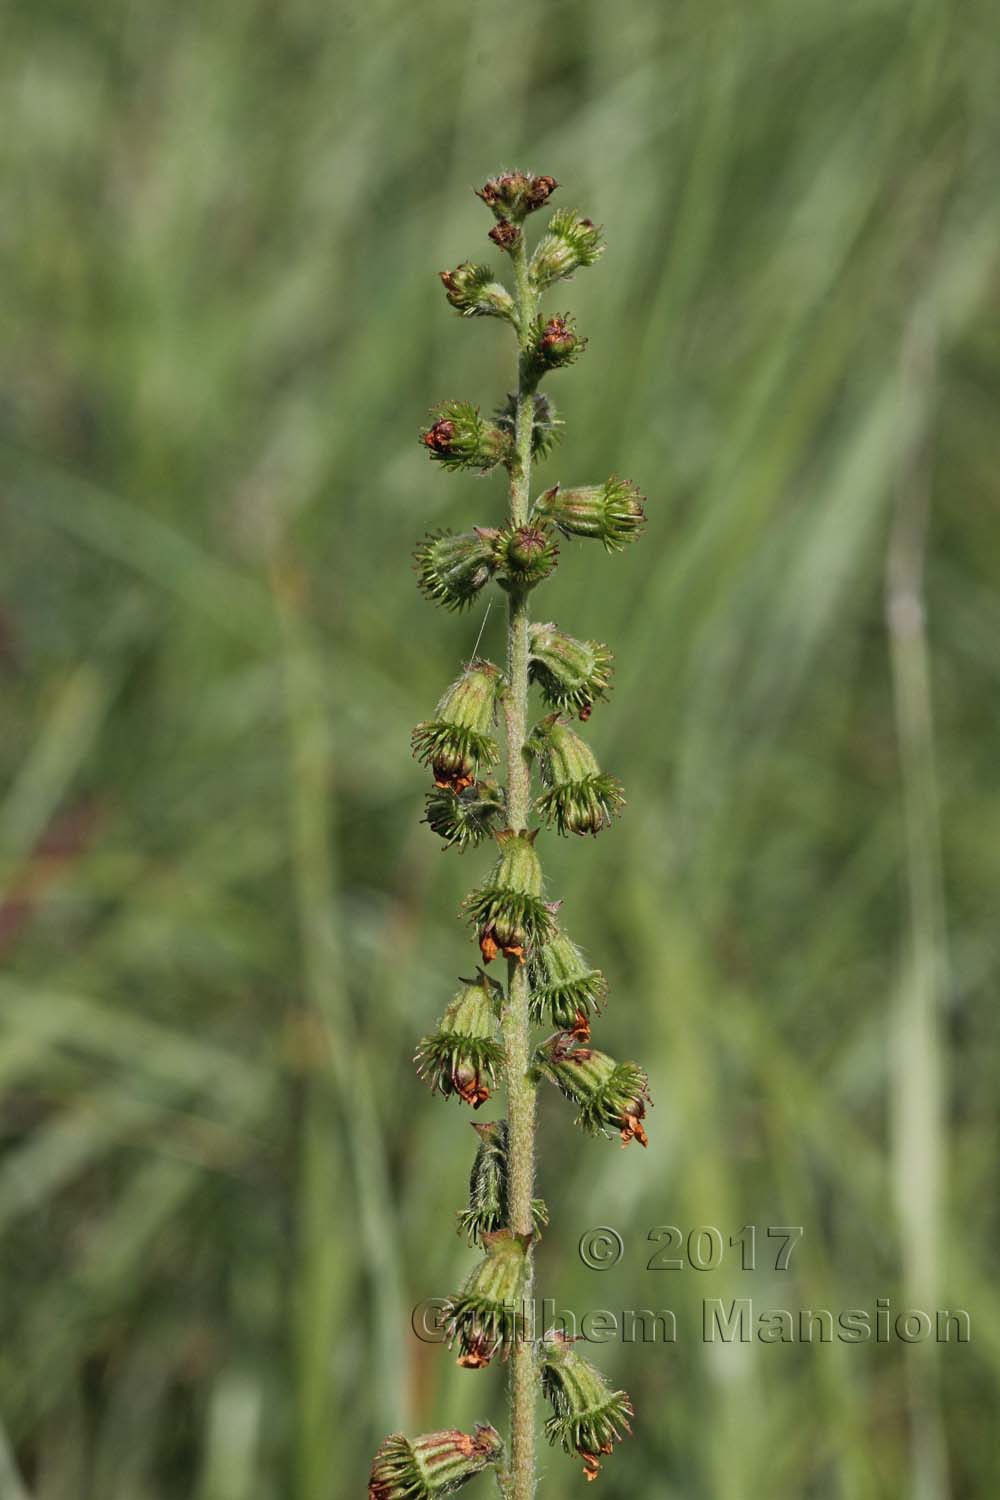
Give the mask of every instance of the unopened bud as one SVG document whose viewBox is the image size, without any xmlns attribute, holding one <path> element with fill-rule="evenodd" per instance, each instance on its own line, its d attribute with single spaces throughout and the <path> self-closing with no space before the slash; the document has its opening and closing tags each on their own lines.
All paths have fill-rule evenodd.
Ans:
<svg viewBox="0 0 1000 1500">
<path fill-rule="evenodd" d="M 460 611 L 470 606 L 496 569 L 495 542 L 500 533 L 494 529 L 480 528 L 470 532 L 457 534 L 445 532 L 429 536 L 418 546 L 414 554 L 419 586 L 427 598 L 451 611 Z"/>
<path fill-rule="evenodd" d="M 460 1291 L 447 1302 L 449 1343 L 458 1340 L 460 1349 L 459 1364 L 467 1368 L 483 1368 L 501 1349 L 506 1356 L 510 1343 L 521 1334 L 524 1319 L 521 1308 L 526 1266 L 524 1241 L 505 1229 L 481 1237 L 485 1254 L 466 1279 Z"/>
<path fill-rule="evenodd" d="M 571 276 L 577 269 L 591 265 L 603 254 L 602 232 L 592 221 L 571 210 L 557 210 L 549 222 L 547 231 L 535 249 L 529 268 L 532 281 L 539 291 L 558 281 Z"/>
<path fill-rule="evenodd" d="M 494 721 L 497 694 L 502 678 L 498 667 L 477 658 L 448 689 L 439 701 L 434 718 L 416 725 L 411 737 L 413 752 L 418 760 L 431 767 L 436 785 L 459 792 L 472 784 L 480 767 L 490 768 L 496 764 L 499 757 L 498 745 L 489 731 Z"/>
<path fill-rule="evenodd" d="M 462 853 L 468 847 L 476 845 L 495 832 L 496 821 L 505 814 L 505 801 L 501 790 L 494 782 L 481 781 L 475 782 L 456 793 L 450 787 L 437 787 L 426 796 L 426 815 L 424 820 L 448 847 L 455 847 Z"/>
<path fill-rule="evenodd" d="M 573 363 L 586 347 L 588 341 L 576 334 L 571 316 L 567 314 L 546 319 L 539 315 L 534 329 L 531 349 L 526 356 L 526 363 L 530 373 L 540 376 L 547 371 L 563 367 Z"/>
<path fill-rule="evenodd" d="M 546 1334 L 542 1347 L 541 1381 L 543 1394 L 551 1404 L 552 1414 L 545 1422 L 545 1433 L 550 1443 L 559 1443 L 567 1454 L 580 1456 L 583 1460 L 585 1476 L 589 1482 L 597 1478 L 602 1457 L 611 1454 L 615 1443 L 632 1433 L 628 1420 L 635 1414 L 627 1392 L 612 1389 L 601 1373 L 577 1351 L 572 1340 L 558 1332 Z"/>
<path fill-rule="evenodd" d="M 542 778 L 548 789 L 536 800 L 536 809 L 550 827 L 554 826 L 560 834 L 595 835 L 609 825 L 625 801 L 621 786 L 615 777 L 602 773 L 590 746 L 556 713 L 541 721 L 526 743 L 529 752 L 538 756 Z"/>
<path fill-rule="evenodd" d="M 498 1009 L 503 993 L 502 988 L 480 969 L 477 980 L 461 980 L 462 987 L 446 1009 L 435 1032 L 421 1039 L 414 1059 L 419 1077 L 443 1097 L 456 1096 L 476 1110 L 488 1099 L 504 1054 L 497 1036 Z"/>
<path fill-rule="evenodd" d="M 477 927 L 483 961 L 489 963 L 500 952 L 523 963 L 528 948 L 547 938 L 553 929 L 552 906 L 542 899 L 542 873 L 534 842 L 537 830 L 531 832 L 506 829 L 496 834 L 500 850 L 498 861 L 486 885 L 478 888 L 465 898 L 463 908 Z"/>
<path fill-rule="evenodd" d="M 454 401 L 446 403 L 435 409 L 435 419 L 430 427 L 422 431 L 421 440 L 432 458 L 450 469 L 467 468 L 485 472 L 511 458 L 512 446 L 509 434 L 501 427 L 483 421 L 477 409 L 468 402 Z"/>
<path fill-rule="evenodd" d="M 393 1434 L 384 1439 L 373 1460 L 368 1489 L 369 1500 L 433 1500 L 457 1491 L 470 1479 L 491 1465 L 498 1463 L 503 1453 L 503 1442 L 498 1432 L 491 1426 L 476 1424 L 472 1435 L 456 1430 L 444 1430 L 409 1439 L 402 1434 Z"/>
<path fill-rule="evenodd" d="M 552 573 L 557 565 L 559 549 L 549 527 L 530 523 L 501 533 L 495 545 L 495 552 L 501 576 L 497 579 L 502 587 L 518 589 L 531 588 Z"/>
<path fill-rule="evenodd" d="M 642 1122 L 649 1102 L 648 1081 L 645 1072 L 633 1062 L 618 1063 L 612 1057 L 589 1047 L 576 1045 L 570 1033 L 562 1033 L 538 1050 L 535 1063 L 536 1071 L 550 1080 L 579 1108 L 575 1123 L 588 1133 L 609 1135 L 616 1130 L 626 1146 L 635 1138 L 644 1148 L 648 1142 Z"/>
<path fill-rule="evenodd" d="M 466 1235 L 470 1244 L 481 1243 L 482 1236 L 497 1231 L 509 1223 L 508 1166 L 508 1127 L 506 1121 L 484 1123 L 472 1122 L 480 1141 L 470 1176 L 468 1207 L 458 1215 L 459 1227 Z M 536 1198 L 532 1200 L 532 1220 L 535 1233 L 548 1223 L 548 1214 L 543 1200 Z"/>
<path fill-rule="evenodd" d="M 602 972 L 589 966 L 580 950 L 565 933 L 556 928 L 545 943 L 539 945 L 533 952 L 529 969 L 530 991 L 530 1011 L 533 1020 L 540 1024 L 547 1020 L 560 1027 L 574 1027 L 580 1016 L 587 1018 L 599 1012 L 607 996 L 607 980 Z"/>
<path fill-rule="evenodd" d="M 555 709 L 578 714 L 582 720 L 588 719 L 594 702 L 605 699 L 609 691 L 613 665 L 613 653 L 601 642 L 578 640 L 561 631 L 552 623 L 536 623 L 531 626 L 529 668 L 531 680 L 538 684 L 546 701 Z"/>
<path fill-rule="evenodd" d="M 516 323 L 516 311 L 513 298 L 508 290 L 494 278 L 492 270 L 487 266 L 466 262 L 451 271 L 439 273 L 449 304 L 464 316 L 495 316 Z"/>
<path fill-rule="evenodd" d="M 600 539 L 608 552 L 619 551 L 639 534 L 646 520 L 642 496 L 635 485 L 614 476 L 603 485 L 565 489 L 557 485 L 548 490 L 534 503 L 533 516 L 550 519 L 565 535 Z"/>
</svg>

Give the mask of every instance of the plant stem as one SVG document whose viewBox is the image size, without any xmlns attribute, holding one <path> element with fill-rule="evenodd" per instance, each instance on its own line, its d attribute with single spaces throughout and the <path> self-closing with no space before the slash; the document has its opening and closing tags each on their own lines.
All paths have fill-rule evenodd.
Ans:
<svg viewBox="0 0 1000 1500">
<path fill-rule="evenodd" d="M 535 1086 L 529 1077 L 530 1043 L 527 972 L 522 962 L 510 961 L 508 973 L 508 1000 L 503 1021 L 508 1103 L 508 1179 L 510 1230 L 516 1234 L 531 1235 L 535 1142 Z M 531 771 L 523 750 L 527 734 L 528 678 L 528 592 L 511 591 L 508 614 L 508 692 L 505 704 L 507 744 L 507 799 L 510 826 L 517 830 L 527 827 L 531 796 Z M 510 1361 L 510 1500 L 533 1500 L 535 1485 L 535 1427 L 536 1379 L 532 1325 L 514 1339 Z M 515 527 L 527 522 L 530 494 L 532 432 L 534 413 L 534 383 L 526 373 L 524 360 L 519 360 L 516 414 L 516 459 L 511 471 L 510 520 Z M 513 249 L 521 354 L 527 349 L 536 308 L 523 240 Z M 523 1302 L 527 1309 L 533 1308 L 533 1267 L 530 1247 Z"/>
</svg>

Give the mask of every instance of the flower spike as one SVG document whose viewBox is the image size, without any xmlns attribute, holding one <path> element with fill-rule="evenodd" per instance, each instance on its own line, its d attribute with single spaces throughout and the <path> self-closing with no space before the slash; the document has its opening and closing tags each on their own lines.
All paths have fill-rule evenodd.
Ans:
<svg viewBox="0 0 1000 1500">
<path fill-rule="evenodd" d="M 492 1426 L 477 1424 L 472 1435 L 456 1430 L 447 1430 L 426 1434 L 411 1440 L 398 1433 L 385 1437 L 373 1460 L 368 1489 L 369 1500 L 433 1500 L 457 1491 L 472 1477 L 500 1461 L 503 1454 L 503 1444 L 499 1434 Z"/>
<path fill-rule="evenodd" d="M 414 1059 L 418 1074 L 432 1089 L 446 1097 L 454 1095 L 477 1110 L 488 1099 L 503 1061 L 503 1049 L 497 1038 L 498 1011 L 503 988 L 480 970 L 476 980 L 461 980 L 462 988 L 446 1009 L 434 1033 L 421 1039 Z"/>
<path fill-rule="evenodd" d="M 461 676 L 450 686 L 437 705 L 435 717 L 416 726 L 411 737 L 414 757 L 431 767 L 436 786 L 459 793 L 472 784 L 480 767 L 490 768 L 497 763 L 499 752 L 496 742 L 488 732 L 494 721 L 497 694 L 501 681 L 499 667 L 478 658 L 470 663 Z"/>
<path fill-rule="evenodd" d="M 574 1341 L 558 1331 L 545 1335 L 542 1347 L 541 1381 L 543 1394 L 550 1402 L 553 1414 L 546 1420 L 545 1431 L 550 1444 L 560 1443 L 565 1453 L 582 1457 L 586 1479 L 591 1482 L 598 1477 L 601 1457 L 609 1455 L 625 1433 L 631 1435 L 630 1420 L 634 1409 L 626 1392 L 612 1390 L 600 1372 L 574 1348 Z"/>
</svg>

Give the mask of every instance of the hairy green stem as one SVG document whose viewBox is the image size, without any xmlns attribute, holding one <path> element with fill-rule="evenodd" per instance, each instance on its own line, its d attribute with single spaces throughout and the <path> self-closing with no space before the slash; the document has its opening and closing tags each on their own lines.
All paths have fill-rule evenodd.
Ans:
<svg viewBox="0 0 1000 1500">
<path fill-rule="evenodd" d="M 503 1024 L 506 1065 L 509 1140 L 508 1153 L 510 1231 L 528 1235 L 532 1230 L 535 1139 L 535 1086 L 528 1075 L 530 1056 L 529 998 L 525 965 L 512 960 L 509 966 L 508 999 Z M 531 773 L 524 749 L 527 732 L 528 690 L 528 592 L 511 591 L 508 615 L 508 691 L 505 705 L 509 823 L 514 830 L 527 827 L 531 797 Z M 537 1385 L 531 1329 L 514 1341 L 510 1361 L 510 1500 L 532 1500 L 535 1488 L 535 1416 Z M 521 358 L 519 365 L 516 417 L 516 458 L 511 468 L 510 517 L 512 526 L 523 525 L 529 516 L 534 387 Z M 529 278 L 523 239 L 513 252 L 518 311 L 520 352 L 528 349 L 537 300 Z M 533 1269 L 530 1249 L 524 1297 L 527 1308 L 533 1304 Z"/>
</svg>

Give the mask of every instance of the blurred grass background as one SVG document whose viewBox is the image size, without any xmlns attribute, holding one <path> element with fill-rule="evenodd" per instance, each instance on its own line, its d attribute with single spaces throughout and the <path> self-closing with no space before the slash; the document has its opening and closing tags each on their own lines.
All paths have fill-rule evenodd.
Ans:
<svg viewBox="0 0 1000 1500">
<path fill-rule="evenodd" d="M 540 1252 L 541 1288 L 567 1306 L 674 1308 L 676 1345 L 609 1345 L 594 1356 L 636 1399 L 637 1430 L 600 1477 L 606 1499 L 991 1497 L 998 1492 L 997 954 L 1000 563 L 997 467 L 1000 25 L 991 0 L 801 0 L 351 5 L 10 0 L 2 8 L 0 143 L 6 205 L 0 237 L 0 769 L 0 1500 L 308 1500 L 361 1494 L 381 1434 L 502 1417 L 502 1374 L 470 1375 L 408 1331 L 412 1303 L 451 1290 L 472 1256 L 451 1230 L 475 1144 L 465 1113 L 429 1100 L 408 1059 L 474 952 L 453 911 L 485 860 L 442 856 L 419 819 L 423 784 L 406 739 L 475 642 L 482 611 L 457 623 L 419 600 L 407 563 L 424 530 L 496 519 L 503 485 L 433 473 L 414 440 L 431 402 L 459 394 L 490 406 L 510 382 L 510 342 L 501 326 L 464 325 L 446 309 L 434 272 L 487 251 L 488 218 L 470 190 L 502 165 L 553 173 L 563 201 L 607 225 L 609 253 L 550 305 L 577 311 L 589 354 L 552 384 L 568 428 L 545 482 L 633 476 L 650 495 L 645 541 L 614 560 L 568 544 L 539 610 L 618 651 L 617 692 L 589 727 L 606 764 L 627 782 L 628 816 L 597 844 L 544 851 L 569 926 L 613 982 L 602 1042 L 648 1065 L 655 1101 L 649 1154 L 581 1141 L 558 1099 L 544 1101 L 542 1181 L 554 1220 Z M 700 1299 L 741 1295 L 762 1307 L 968 1307 L 974 1336 L 967 1346 L 702 1344 Z M 803 1224 L 789 1271 L 647 1272 L 649 1228 Z M 614 1271 L 587 1271 L 575 1246 L 591 1224 L 617 1226 L 627 1249 Z M 545 1450 L 546 1500 L 580 1493 L 579 1468 Z M 483 649 L 503 649 L 496 608 Z"/>
</svg>

